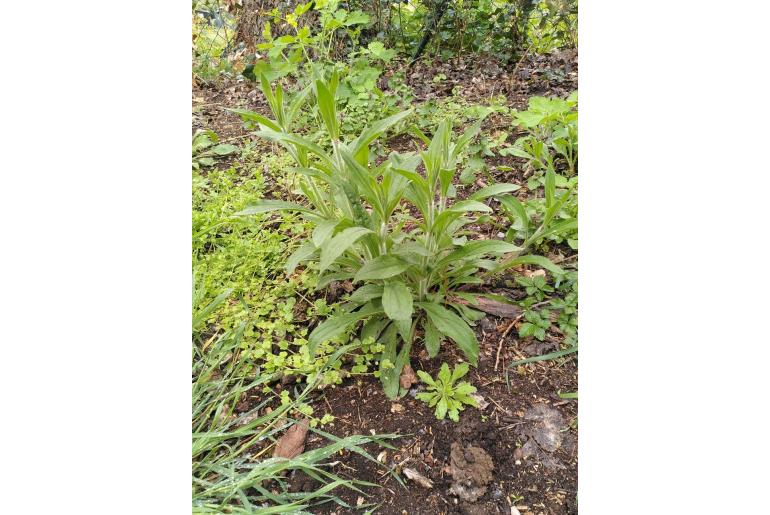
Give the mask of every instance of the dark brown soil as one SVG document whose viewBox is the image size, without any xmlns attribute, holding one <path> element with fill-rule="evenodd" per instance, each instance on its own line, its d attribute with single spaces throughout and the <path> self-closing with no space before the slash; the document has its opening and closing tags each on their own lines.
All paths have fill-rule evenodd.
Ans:
<svg viewBox="0 0 770 515">
<path fill-rule="evenodd" d="M 340 436 L 368 433 L 397 433 L 404 436 L 396 443 L 398 450 L 388 450 L 382 467 L 356 455 L 340 457 L 346 466 L 334 469 L 340 476 L 382 484 L 381 488 L 367 490 L 367 502 L 381 505 L 377 512 L 385 514 L 494 513 L 509 514 L 511 505 L 517 506 L 521 513 L 576 513 L 577 469 L 577 401 L 564 401 L 557 392 L 577 391 L 577 360 L 534 363 L 510 372 L 507 386 L 505 372 L 514 354 L 522 354 L 522 344 L 513 331 L 504 339 L 497 371 L 495 364 L 500 335 L 511 321 L 489 317 L 478 324 L 490 328 L 491 332 L 479 331 L 481 350 L 479 367 L 470 371 L 468 378 L 489 405 L 481 410 L 469 406 L 461 414 L 459 423 L 437 420 L 428 405 L 412 397 L 411 393 L 394 402 L 386 398 L 378 381 L 372 378 L 327 390 L 319 404 L 337 417 L 329 431 Z M 449 492 L 453 479 L 449 472 L 451 447 L 455 444 L 481 447 L 493 458 L 494 480 L 476 503 L 463 502 Z M 536 429 L 537 423 L 527 419 L 528 412 L 539 403 L 556 410 L 563 420 L 561 443 L 555 451 L 549 452 L 535 442 L 538 452 L 517 461 L 513 453 L 526 444 Z M 422 352 L 411 359 L 415 369 L 427 371 L 435 376 L 442 362 L 454 363 L 461 359 L 452 346 L 446 346 L 438 356 L 431 360 Z M 406 489 L 387 472 L 390 467 L 398 471 L 405 467 L 415 469 L 433 482 L 433 489 L 426 489 L 404 478 Z M 339 492 L 340 497 L 354 506 L 360 496 L 355 492 Z M 316 513 L 350 513 L 335 505 Z M 371 454 L 376 455 L 381 451 L 372 447 Z"/>
</svg>

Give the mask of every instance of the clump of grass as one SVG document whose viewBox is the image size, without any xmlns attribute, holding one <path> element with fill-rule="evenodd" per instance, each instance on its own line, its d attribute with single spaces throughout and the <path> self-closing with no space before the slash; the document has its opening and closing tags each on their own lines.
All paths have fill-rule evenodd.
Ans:
<svg viewBox="0 0 770 515">
<path fill-rule="evenodd" d="M 271 398 L 266 399 L 247 413 L 237 416 L 234 407 L 250 391 L 267 385 L 271 375 L 255 371 L 241 359 L 240 343 L 245 325 L 219 335 L 202 337 L 199 324 L 193 328 L 192 437 L 192 504 L 194 513 L 282 513 L 300 513 L 311 506 L 331 502 L 348 507 L 333 491 L 341 487 L 360 491 L 359 486 L 377 486 L 361 481 L 344 479 L 329 471 L 327 459 L 342 450 L 354 452 L 376 462 L 361 446 L 372 442 L 389 447 L 386 441 L 396 435 L 356 436 L 341 438 L 313 429 L 330 441 L 326 446 L 304 452 L 292 459 L 262 457 L 270 448 L 266 442 L 295 423 L 288 415 L 305 400 L 316 385 L 308 384 L 291 403 L 281 405 L 268 413 L 264 409 Z M 290 471 L 302 471 L 322 485 L 316 491 L 290 493 L 285 478 Z M 353 346 L 349 345 L 341 348 L 326 361 L 325 367 L 330 366 Z M 208 305 L 195 310 L 196 314 L 216 308 Z M 224 296 L 216 300 L 220 303 L 225 301 Z"/>
</svg>

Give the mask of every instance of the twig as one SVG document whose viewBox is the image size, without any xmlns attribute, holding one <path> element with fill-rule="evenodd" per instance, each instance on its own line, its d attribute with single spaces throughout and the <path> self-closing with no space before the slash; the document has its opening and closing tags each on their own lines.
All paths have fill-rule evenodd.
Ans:
<svg viewBox="0 0 770 515">
<path fill-rule="evenodd" d="M 519 321 L 523 317 L 523 313 L 522 313 L 511 321 L 511 322 L 505 330 L 500 339 L 498 345 L 494 370 L 497 371 L 501 352 L 502 346 L 505 339 L 508 334 L 513 327 L 515 323 Z"/>
<path fill-rule="evenodd" d="M 511 77 L 512 83 L 515 79 L 515 75 L 523 61 L 533 46 L 531 44 L 525 51 L 515 66 L 511 73 Z"/>
</svg>

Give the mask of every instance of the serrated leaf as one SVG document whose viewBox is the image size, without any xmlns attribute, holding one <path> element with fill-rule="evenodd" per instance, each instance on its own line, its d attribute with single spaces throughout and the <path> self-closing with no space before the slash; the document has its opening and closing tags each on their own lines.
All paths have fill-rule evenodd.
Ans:
<svg viewBox="0 0 770 515">
<path fill-rule="evenodd" d="M 419 370 L 415 372 L 421 380 L 423 382 L 428 385 L 435 386 L 435 383 L 431 376 L 424 371 L 420 370 Z M 433 394 L 429 394 L 427 395 L 431 395 Z"/>
</svg>

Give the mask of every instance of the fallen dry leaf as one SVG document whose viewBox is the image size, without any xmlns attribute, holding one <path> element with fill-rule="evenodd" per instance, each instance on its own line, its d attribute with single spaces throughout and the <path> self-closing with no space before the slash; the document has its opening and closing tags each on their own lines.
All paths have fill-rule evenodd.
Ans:
<svg viewBox="0 0 770 515">
<path fill-rule="evenodd" d="M 427 478 L 415 470 L 410 468 L 404 468 L 402 471 L 407 478 L 415 482 L 421 486 L 428 489 L 433 488 L 433 484 L 431 480 Z"/>
<path fill-rule="evenodd" d="M 308 431 L 309 423 L 307 419 L 303 419 L 288 429 L 284 435 L 277 441 L 273 457 L 281 457 L 291 459 L 297 456 L 303 452 Z"/>
<path fill-rule="evenodd" d="M 460 299 L 453 299 L 457 302 L 478 310 L 503 318 L 517 318 L 521 313 L 521 309 L 514 305 L 509 304 L 490 299 L 486 297 L 478 296 L 480 297 L 476 297 L 476 304 Z"/>
<path fill-rule="evenodd" d="M 414 384 L 418 382 L 415 372 L 409 364 L 406 364 L 403 368 L 399 381 L 401 388 L 408 389 Z"/>
<path fill-rule="evenodd" d="M 471 393 L 470 396 L 471 397 L 475 400 L 478 406 L 478 409 L 482 410 L 489 406 L 489 402 L 487 402 L 484 398 L 484 397 L 477 393 Z"/>
<path fill-rule="evenodd" d="M 391 405 L 390 412 L 396 414 L 405 412 L 404 411 L 404 407 L 399 404 L 395 403 Z"/>
</svg>

